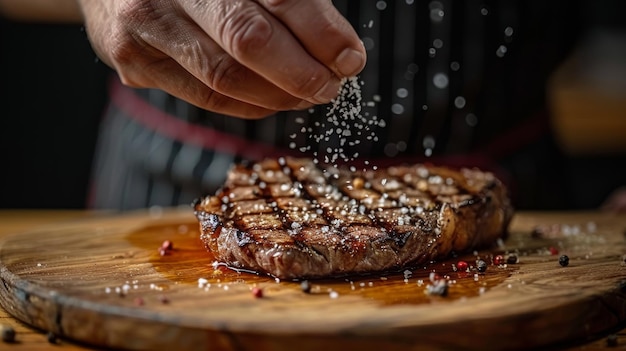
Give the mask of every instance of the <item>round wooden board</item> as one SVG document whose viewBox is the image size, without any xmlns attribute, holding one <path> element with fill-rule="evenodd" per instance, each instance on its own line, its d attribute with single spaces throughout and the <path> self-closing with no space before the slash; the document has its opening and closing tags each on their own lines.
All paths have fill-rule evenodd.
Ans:
<svg viewBox="0 0 626 351">
<path fill-rule="evenodd" d="M 525 349 L 582 341 L 598 335 L 626 320 L 626 265 L 624 261 L 626 220 L 615 216 L 589 213 L 518 213 L 512 224 L 510 236 L 500 246 L 401 272 L 311 282 L 311 293 L 303 292 L 299 282 L 287 282 L 217 266 L 199 242 L 197 223 L 189 208 L 110 215 L 67 223 L 6 237 L 0 244 L 0 303 L 11 314 L 30 325 L 61 336 L 99 346 L 128 349 L 265 350 L 302 350 L 361 349 L 365 350 L 492 349 Z M 487 272 L 457 272 L 452 268 L 455 263 L 462 259 L 473 265 L 478 257 L 489 263 Z M 432 271 L 449 282 L 447 296 L 426 293 Z M 520 259 L 516 264 L 493 265 L 495 255 L 507 256 L 512 252 Z M 163 240 L 171 240 L 175 248 L 163 257 L 158 250 Z M 570 264 L 563 268 L 557 262 L 561 253 L 569 256 Z M 541 238 L 532 237 L 531 232 L 538 226 L 547 230 Z M 262 289 L 263 297 L 255 297 L 251 290 L 256 287 Z M 550 252 L 551 246 L 561 252 Z"/>
</svg>

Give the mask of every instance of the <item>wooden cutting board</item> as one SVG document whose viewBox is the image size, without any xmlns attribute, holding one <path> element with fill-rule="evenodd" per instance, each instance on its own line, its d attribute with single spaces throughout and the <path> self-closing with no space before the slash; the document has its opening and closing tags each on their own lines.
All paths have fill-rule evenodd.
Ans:
<svg viewBox="0 0 626 351">
<path fill-rule="evenodd" d="M 500 246 L 400 272 L 310 282 L 311 293 L 302 292 L 300 282 L 282 281 L 217 266 L 199 242 L 197 224 L 189 208 L 110 215 L 66 223 L 6 237 L 0 244 L 0 304 L 15 317 L 37 328 L 92 345 L 125 349 L 266 350 L 336 350 L 523 349 L 583 341 L 607 332 L 626 320 L 626 265 L 624 261 L 626 218 L 596 213 L 518 213 L 512 223 L 511 234 Z M 447 296 L 426 293 L 432 271 L 450 283 Z M 478 257 L 489 263 L 486 272 L 458 272 L 452 267 L 461 259 L 473 266 Z M 518 263 L 499 265 L 492 264 L 495 256 L 517 255 Z M 165 240 L 171 240 L 175 249 L 162 256 L 158 249 Z M 569 266 L 559 266 L 559 255 L 569 255 Z M 261 289 L 263 297 L 254 297 L 253 288 Z M 541 236 L 531 234 L 538 228 L 544 232 Z"/>
</svg>

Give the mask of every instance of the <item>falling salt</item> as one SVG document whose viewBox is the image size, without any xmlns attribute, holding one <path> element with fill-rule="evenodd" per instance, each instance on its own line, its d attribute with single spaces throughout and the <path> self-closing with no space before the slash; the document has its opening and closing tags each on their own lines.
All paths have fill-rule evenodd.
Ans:
<svg viewBox="0 0 626 351">
<path fill-rule="evenodd" d="M 507 52 L 507 47 L 503 45 L 500 45 L 496 51 L 496 56 L 500 57 L 500 58 L 504 57 Z"/>
<path fill-rule="evenodd" d="M 444 73 L 438 73 L 433 76 L 433 83 L 437 88 L 442 89 L 446 88 L 448 86 L 449 82 L 448 76 Z"/>
<path fill-rule="evenodd" d="M 372 101 L 363 104 L 361 94 L 361 85 L 357 77 L 343 78 L 339 94 L 328 107 L 325 121 L 315 121 L 314 126 L 320 130 L 319 134 L 314 134 L 312 128 L 301 128 L 300 133 L 308 133 L 308 138 L 313 140 L 317 144 L 321 142 L 333 142 L 334 146 L 324 148 L 325 154 L 315 154 L 317 162 L 323 162 L 329 164 L 334 164 L 338 161 L 352 161 L 358 157 L 358 152 L 351 153 L 344 147 L 358 145 L 363 136 L 368 140 L 378 141 L 375 131 L 371 130 L 372 127 L 385 127 L 385 122 L 374 116 L 362 113 L 362 106 L 374 106 L 381 98 L 374 96 Z M 311 146 L 298 148 L 301 151 L 309 151 Z M 297 147 L 294 141 L 289 145 L 293 150 Z"/>
<path fill-rule="evenodd" d="M 459 96 L 455 98 L 454 103 L 455 107 L 459 109 L 463 109 L 465 107 L 466 103 L 466 101 L 464 97 L 463 96 Z"/>
</svg>

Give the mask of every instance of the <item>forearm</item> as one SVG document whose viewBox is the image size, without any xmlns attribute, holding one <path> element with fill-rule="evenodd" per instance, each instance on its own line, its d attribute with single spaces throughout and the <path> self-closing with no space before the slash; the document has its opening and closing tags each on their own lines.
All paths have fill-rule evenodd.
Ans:
<svg viewBox="0 0 626 351">
<path fill-rule="evenodd" d="M 0 15 L 14 20 L 31 22 L 74 23 L 82 23 L 82 15 L 76 0 L 0 0 Z"/>
</svg>

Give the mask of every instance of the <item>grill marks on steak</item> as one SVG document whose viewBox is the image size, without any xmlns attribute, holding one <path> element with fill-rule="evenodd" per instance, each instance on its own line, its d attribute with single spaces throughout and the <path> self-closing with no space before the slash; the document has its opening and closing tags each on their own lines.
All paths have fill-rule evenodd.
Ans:
<svg viewBox="0 0 626 351">
<path fill-rule="evenodd" d="M 464 251 L 493 242 L 505 233 L 512 214 L 512 209 L 503 186 L 492 174 L 470 169 L 457 170 L 421 165 L 392 167 L 374 171 L 352 171 L 348 169 L 320 168 L 310 159 L 282 158 L 267 160 L 250 165 L 237 164 L 232 168 L 222 189 L 214 196 L 206 197 L 195 204 L 195 212 L 200 224 L 202 242 L 218 259 L 234 267 L 266 273 L 282 279 L 312 278 L 361 273 L 369 273 L 425 263 L 444 257 L 455 251 Z"/>
</svg>

